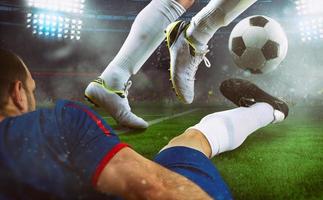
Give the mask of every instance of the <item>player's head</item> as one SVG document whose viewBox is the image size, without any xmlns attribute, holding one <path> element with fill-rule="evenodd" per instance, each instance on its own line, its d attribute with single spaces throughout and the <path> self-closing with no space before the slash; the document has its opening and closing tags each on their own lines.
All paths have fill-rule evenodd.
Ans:
<svg viewBox="0 0 323 200">
<path fill-rule="evenodd" d="M 0 114 L 3 116 L 7 116 L 18 115 L 35 110 L 35 96 L 34 98 L 35 83 L 28 69 L 22 60 L 15 54 L 6 50 L 0 49 Z"/>
</svg>

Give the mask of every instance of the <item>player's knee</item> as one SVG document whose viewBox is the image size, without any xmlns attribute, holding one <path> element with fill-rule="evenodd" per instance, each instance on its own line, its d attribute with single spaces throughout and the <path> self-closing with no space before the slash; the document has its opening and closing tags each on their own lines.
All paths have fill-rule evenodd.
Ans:
<svg viewBox="0 0 323 200">
<path fill-rule="evenodd" d="M 209 157 L 211 153 L 211 151 L 209 143 L 203 134 L 199 130 L 193 129 L 189 129 L 182 134 L 172 139 L 169 143 L 164 149 L 172 147 L 186 147 L 194 149 L 201 152 L 207 156 Z"/>
<path fill-rule="evenodd" d="M 195 0 L 175 0 L 180 4 L 186 9 L 190 8 L 193 4 L 194 4 Z"/>
<path fill-rule="evenodd" d="M 189 6 L 190 7 L 194 4 L 195 0 L 185 0 L 186 2 Z"/>
<path fill-rule="evenodd" d="M 199 135 L 197 134 L 200 134 L 198 130 L 193 129 L 189 129 L 182 134 L 176 137 L 175 137 L 171 140 L 170 140 L 168 144 L 170 145 L 179 144 L 185 144 L 189 141 L 193 140 L 193 141 L 199 138 Z"/>
</svg>

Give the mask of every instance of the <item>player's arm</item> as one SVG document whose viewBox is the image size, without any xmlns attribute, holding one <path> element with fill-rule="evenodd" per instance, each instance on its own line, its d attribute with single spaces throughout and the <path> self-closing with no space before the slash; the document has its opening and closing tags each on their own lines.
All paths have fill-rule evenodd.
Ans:
<svg viewBox="0 0 323 200">
<path fill-rule="evenodd" d="M 120 142 L 119 138 L 112 131 L 102 118 L 87 107 L 77 103 L 61 101 L 58 105 L 56 109 L 57 120 L 61 130 L 60 133 L 66 143 L 70 153 L 69 161 L 74 169 L 85 182 L 91 181 L 95 188 L 105 193 L 112 194 L 128 199 L 186 199 L 204 199 L 210 199 L 205 192 L 192 182 L 184 177 L 165 168 L 143 157 L 134 151 L 125 144 Z"/>
<path fill-rule="evenodd" d="M 109 162 L 100 175 L 97 184 L 97 189 L 103 192 L 120 196 L 126 199 L 173 199 L 171 200 L 180 199 L 185 199 L 204 200 L 211 199 L 202 189 L 186 178 L 163 167 L 145 158 L 129 148 L 122 148 Z"/>
</svg>

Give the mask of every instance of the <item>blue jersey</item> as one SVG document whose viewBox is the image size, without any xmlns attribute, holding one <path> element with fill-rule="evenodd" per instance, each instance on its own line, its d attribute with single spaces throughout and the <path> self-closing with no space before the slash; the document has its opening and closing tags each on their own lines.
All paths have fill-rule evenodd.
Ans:
<svg viewBox="0 0 323 200">
<path fill-rule="evenodd" d="M 95 113 L 83 105 L 67 101 L 58 101 L 54 109 L 42 109 L 17 117 L 8 118 L 0 123 L 0 199 L 90 199 L 121 199 L 96 192 L 95 188 L 98 178 L 103 169 L 117 152 L 128 145 L 120 142 L 118 137 L 114 134 L 112 129 Z M 192 149 L 181 147 L 177 147 L 164 150 L 156 156 L 155 161 L 165 167 L 186 177 L 197 184 L 212 197 L 220 200 L 231 199 L 230 191 L 209 159 L 200 152 Z"/>
<path fill-rule="evenodd" d="M 103 169 L 112 157 L 121 149 L 127 145 L 120 142 L 118 137 L 114 134 L 111 128 L 96 114 L 85 106 L 68 101 L 58 101 L 56 105 L 53 109 L 41 109 L 18 117 L 8 118 L 0 123 L 0 199 L 94 199 L 107 198 L 106 196 L 95 191 L 95 186 L 99 176 Z"/>
</svg>

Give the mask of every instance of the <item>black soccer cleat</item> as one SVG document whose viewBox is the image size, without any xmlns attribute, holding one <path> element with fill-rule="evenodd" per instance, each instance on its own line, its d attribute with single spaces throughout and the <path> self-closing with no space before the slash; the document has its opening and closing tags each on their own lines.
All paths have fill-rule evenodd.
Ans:
<svg viewBox="0 0 323 200">
<path fill-rule="evenodd" d="M 258 102 L 264 102 L 270 104 L 274 109 L 275 110 L 282 112 L 284 115 L 284 120 L 288 115 L 289 109 L 287 103 L 280 99 L 272 96 L 261 89 L 256 85 L 246 80 L 238 79 L 229 79 L 222 82 L 220 88 L 221 93 L 229 100 L 231 101 L 238 106 L 247 107 L 248 107 Z M 278 120 L 280 119 L 275 119 Z"/>
</svg>

